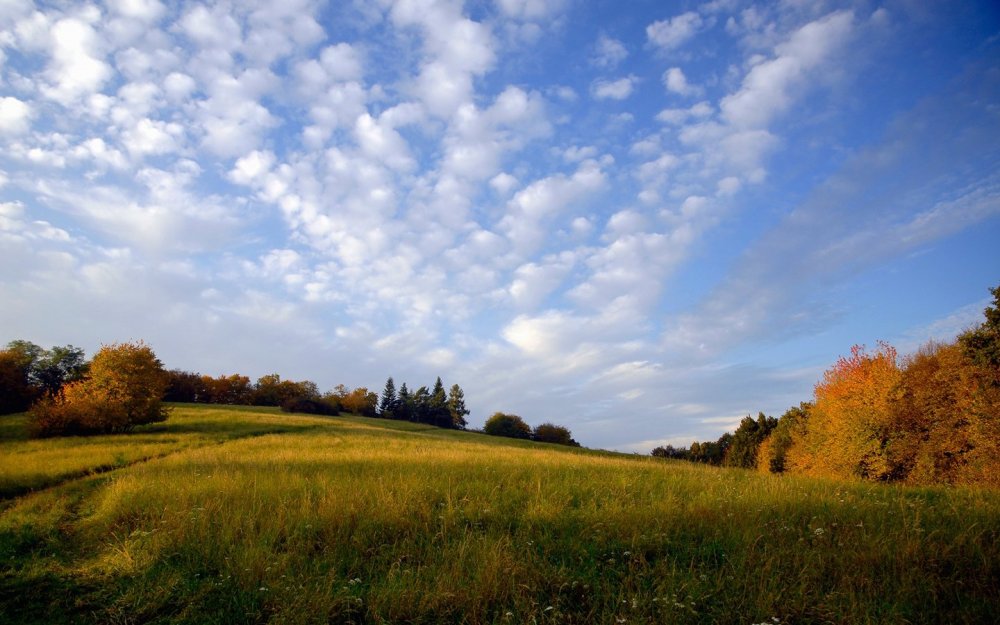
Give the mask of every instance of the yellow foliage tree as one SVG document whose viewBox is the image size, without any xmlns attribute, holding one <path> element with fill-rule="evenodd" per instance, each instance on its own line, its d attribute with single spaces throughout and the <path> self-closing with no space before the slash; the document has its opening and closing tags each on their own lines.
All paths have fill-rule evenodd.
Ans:
<svg viewBox="0 0 1000 625">
<path fill-rule="evenodd" d="M 36 436 L 121 432 L 127 431 L 138 425 L 166 420 L 167 411 L 161 403 L 166 387 L 167 379 L 161 363 L 147 344 L 141 342 L 103 345 L 92 360 L 88 377 L 65 386 L 60 395 L 39 402 L 30 413 L 31 429 Z"/>
<path fill-rule="evenodd" d="M 905 468 L 907 482 L 919 484 L 934 483 L 1000 485 L 1000 389 L 992 383 L 990 372 L 970 359 L 959 344 L 929 344 L 908 358 L 897 389 L 894 408 L 895 427 L 899 435 L 893 446 L 893 453 Z"/>
<path fill-rule="evenodd" d="M 895 469 L 889 451 L 892 434 L 892 395 L 900 377 L 896 349 L 885 343 L 880 343 L 876 351 L 869 355 L 863 346 L 853 346 L 850 357 L 841 357 L 833 367 L 825 372 L 823 378 L 815 387 L 815 399 L 806 428 L 795 436 L 787 457 L 787 464 L 791 470 L 808 474 L 838 477 L 857 477 L 881 480 L 892 479 Z"/>
</svg>

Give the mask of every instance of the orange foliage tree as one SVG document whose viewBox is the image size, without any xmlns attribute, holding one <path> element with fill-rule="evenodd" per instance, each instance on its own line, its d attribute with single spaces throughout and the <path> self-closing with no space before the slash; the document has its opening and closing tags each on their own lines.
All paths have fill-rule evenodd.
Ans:
<svg viewBox="0 0 1000 625">
<path fill-rule="evenodd" d="M 908 359 L 897 388 L 894 405 L 894 426 L 898 434 L 892 451 L 905 470 L 907 482 L 922 484 L 934 483 L 1000 485 L 1000 389 L 991 383 L 991 372 L 971 359 L 958 343 L 945 344 L 928 344 Z"/>
<path fill-rule="evenodd" d="M 33 434 L 37 436 L 117 432 L 127 431 L 138 425 L 166 420 L 167 412 L 161 402 L 168 382 L 162 365 L 149 346 L 141 342 L 103 345 L 91 362 L 88 377 L 64 386 L 60 394 L 38 402 L 30 413 L 30 423 Z"/>
<path fill-rule="evenodd" d="M 874 353 L 869 354 L 863 346 L 853 346 L 850 357 L 841 357 L 833 367 L 825 372 L 822 380 L 815 386 L 815 399 L 806 427 L 794 438 L 786 460 L 791 470 L 816 475 L 884 480 L 893 479 L 897 468 L 890 453 L 893 434 L 891 405 L 893 392 L 901 376 L 895 348 L 881 341 Z"/>
</svg>

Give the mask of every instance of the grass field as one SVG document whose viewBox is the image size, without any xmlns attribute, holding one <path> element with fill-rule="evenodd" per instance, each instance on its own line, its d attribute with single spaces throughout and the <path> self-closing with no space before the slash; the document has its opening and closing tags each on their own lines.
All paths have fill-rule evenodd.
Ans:
<svg viewBox="0 0 1000 625">
<path fill-rule="evenodd" d="M 1000 493 L 973 490 L 919 489 L 770 476 L 653 459 L 548 446 L 358 417 L 312 418 L 265 410 L 181 405 L 167 421 L 126 436 L 28 441 L 23 436 L 23 417 L 0 417 L 0 623 L 987 623 L 1000 622 Z"/>
</svg>

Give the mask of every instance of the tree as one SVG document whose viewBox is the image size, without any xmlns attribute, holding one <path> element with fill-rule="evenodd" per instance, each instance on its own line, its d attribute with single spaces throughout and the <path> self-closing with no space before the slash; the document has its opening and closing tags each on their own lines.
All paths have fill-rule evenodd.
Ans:
<svg viewBox="0 0 1000 625">
<path fill-rule="evenodd" d="M 340 398 L 340 404 L 342 409 L 347 412 L 364 416 L 375 417 L 379 398 L 374 392 L 370 392 L 366 387 L 359 387 L 351 391 L 344 390 Z M 342 384 L 339 389 L 343 389 Z"/>
<path fill-rule="evenodd" d="M 30 372 L 30 381 L 39 388 L 42 393 L 49 396 L 54 396 L 60 391 L 64 384 L 81 379 L 87 370 L 87 365 L 83 350 L 70 345 L 62 347 L 54 346 L 49 350 L 42 352 L 34 363 Z"/>
<path fill-rule="evenodd" d="M 498 412 L 492 415 L 486 422 L 484 426 L 484 432 L 490 435 L 507 437 L 521 439 L 530 439 L 532 432 L 530 427 L 520 416 Z"/>
<path fill-rule="evenodd" d="M 396 403 L 391 417 L 398 420 L 404 420 L 409 421 L 414 410 L 413 399 L 409 391 L 405 382 L 400 387 Z"/>
<path fill-rule="evenodd" d="M 447 403 L 447 396 L 441 378 L 437 377 L 434 385 L 429 395 L 428 400 L 427 423 L 440 427 L 449 428 L 453 427 L 453 419 Z"/>
<path fill-rule="evenodd" d="M 536 426 L 532 433 L 532 439 L 538 442 L 542 442 L 577 447 L 581 445 L 572 438 L 570 430 L 565 427 L 548 422 Z"/>
<path fill-rule="evenodd" d="M 82 378 L 87 368 L 83 350 L 69 345 L 62 347 L 56 346 L 46 350 L 29 341 L 17 340 L 10 342 L 3 351 L 2 366 L 0 375 L 0 413 L 26 410 L 37 398 L 45 396 L 55 396 L 66 383 Z"/>
<path fill-rule="evenodd" d="M 993 485 L 1000 483 L 1000 388 L 993 384 L 994 371 L 977 363 L 961 343 L 932 344 L 923 347 L 907 360 L 894 393 L 893 412 L 893 433 L 890 450 L 895 469 L 893 479 L 903 479 L 914 484 L 963 483 Z"/>
<path fill-rule="evenodd" d="M 0 414 L 6 414 L 25 411 L 29 408 L 35 396 L 34 390 L 29 383 L 29 365 L 25 361 L 22 354 L 9 348 L 0 352 Z"/>
<path fill-rule="evenodd" d="M 380 417 L 387 418 L 392 418 L 394 409 L 397 401 L 396 391 L 393 378 L 390 376 L 387 380 L 381 396 L 378 411 Z"/>
<path fill-rule="evenodd" d="M 763 472 L 780 473 L 786 471 L 786 458 L 796 436 L 801 437 L 807 423 L 812 403 L 803 402 L 797 407 L 791 407 L 779 418 L 777 424 L 771 433 L 762 443 L 758 451 L 758 469 Z"/>
<path fill-rule="evenodd" d="M 162 365 L 148 345 L 140 342 L 105 345 L 95 354 L 87 378 L 67 384 L 59 395 L 42 399 L 30 412 L 30 422 L 33 433 L 39 436 L 130 431 L 134 426 L 166 420 L 168 412 L 161 403 L 167 381 Z"/>
<path fill-rule="evenodd" d="M 966 354 L 970 358 L 978 365 L 993 373 L 990 383 L 1000 386 L 1000 286 L 990 289 L 994 298 L 992 306 L 988 306 L 984 311 L 985 321 L 979 326 L 960 335 L 959 341 Z"/>
<path fill-rule="evenodd" d="M 458 429 L 464 429 L 468 426 L 465 417 L 471 413 L 466 407 L 464 399 L 464 393 L 458 384 L 453 384 L 450 389 L 447 400 L 447 406 L 451 419 L 451 427 Z"/>
<path fill-rule="evenodd" d="M 870 354 L 861 346 L 853 346 L 849 357 L 841 357 L 833 367 L 825 372 L 823 378 L 815 387 L 815 399 L 807 426 L 801 438 L 795 439 L 787 457 L 790 466 L 798 472 L 835 477 L 858 477 L 877 480 L 888 480 L 893 478 L 893 467 L 889 452 L 892 433 L 892 395 L 900 377 L 896 351 L 891 345 L 881 342 L 875 352 Z"/>
<path fill-rule="evenodd" d="M 756 420 L 749 416 L 743 418 L 733 435 L 732 442 L 725 456 L 723 464 L 730 467 L 753 468 L 757 467 L 757 457 L 760 446 L 777 424 L 777 419 L 765 416 L 761 411 Z"/>
</svg>

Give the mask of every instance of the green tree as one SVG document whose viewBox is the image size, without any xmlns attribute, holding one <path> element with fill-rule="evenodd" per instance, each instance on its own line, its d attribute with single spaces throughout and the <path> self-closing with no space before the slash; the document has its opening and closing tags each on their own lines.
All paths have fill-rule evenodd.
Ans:
<svg viewBox="0 0 1000 625">
<path fill-rule="evenodd" d="M 396 403 L 392 415 L 393 419 L 409 421 L 414 410 L 414 405 L 413 398 L 405 382 L 400 387 Z"/>
<path fill-rule="evenodd" d="M 25 411 L 29 408 L 35 396 L 34 390 L 29 383 L 29 366 L 25 361 L 22 354 L 9 348 L 0 352 L 0 414 L 6 414 Z"/>
<path fill-rule="evenodd" d="M 532 439 L 538 442 L 542 442 L 556 444 L 579 447 L 579 443 L 572 438 L 571 433 L 566 427 L 547 422 L 535 427 L 532 433 Z"/>
<path fill-rule="evenodd" d="M 46 351 L 42 352 L 34 363 L 30 372 L 30 381 L 39 388 L 43 394 L 51 396 L 56 395 L 62 388 L 64 384 L 82 379 L 88 369 L 83 350 L 70 345 L 62 347 L 55 346 Z"/>
<path fill-rule="evenodd" d="M 758 452 L 758 469 L 764 472 L 781 473 L 786 470 L 786 457 L 794 439 L 802 436 L 807 423 L 812 404 L 808 402 L 803 402 L 797 407 L 791 407 L 779 418 L 776 426 L 771 433 L 763 442 Z"/>
<path fill-rule="evenodd" d="M 381 396 L 378 412 L 381 417 L 386 418 L 392 418 L 397 399 L 396 391 L 393 378 L 390 376 L 387 380 Z"/>
<path fill-rule="evenodd" d="M 733 435 L 732 441 L 725 456 L 723 464 L 730 467 L 749 468 L 756 468 L 758 451 L 762 443 L 777 425 L 777 419 L 765 416 L 761 411 L 756 420 L 749 416 L 743 418 Z"/>
<path fill-rule="evenodd" d="M 490 435 L 507 437 L 521 439 L 530 439 L 532 434 L 530 426 L 518 415 L 507 414 L 500 412 L 496 412 L 486 422 L 484 426 L 484 432 Z"/>
<path fill-rule="evenodd" d="M 166 420 L 168 412 L 161 402 L 168 382 L 162 364 L 148 345 L 140 342 L 105 345 L 95 355 L 86 378 L 66 385 L 58 396 L 44 398 L 30 412 L 30 425 L 34 434 L 40 436 L 129 431 L 135 426 Z"/>
<path fill-rule="evenodd" d="M 464 429 L 468 426 L 465 417 L 471 413 L 466 407 L 464 397 L 464 393 L 458 384 L 454 384 L 450 388 L 447 401 L 447 406 L 451 419 L 452 426 L 456 429 Z"/>
<path fill-rule="evenodd" d="M 990 289 L 994 298 L 992 306 L 988 306 L 984 311 L 985 321 L 979 326 L 960 335 L 959 342 L 968 356 L 978 365 L 993 373 L 991 381 L 994 385 L 1000 386 L 1000 286 Z"/>
</svg>

